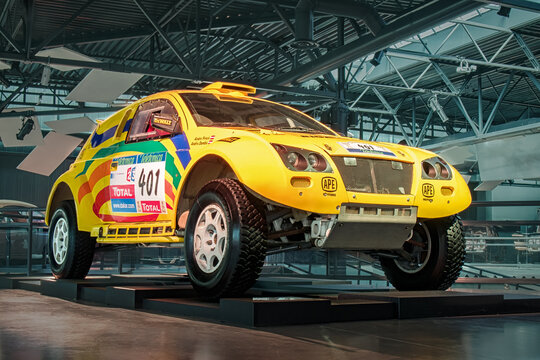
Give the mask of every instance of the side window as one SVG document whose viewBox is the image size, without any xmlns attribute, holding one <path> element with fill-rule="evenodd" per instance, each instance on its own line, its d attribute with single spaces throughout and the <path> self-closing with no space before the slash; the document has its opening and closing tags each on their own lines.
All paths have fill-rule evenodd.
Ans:
<svg viewBox="0 0 540 360">
<path fill-rule="evenodd" d="M 179 122 L 177 111 L 169 100 L 163 99 L 158 99 L 146 102 L 139 106 L 135 114 L 127 137 L 126 142 L 134 142 L 166 137 L 171 135 L 171 132 L 156 128 L 152 124 L 153 118 L 164 118 L 170 120 L 175 124 Z"/>
</svg>

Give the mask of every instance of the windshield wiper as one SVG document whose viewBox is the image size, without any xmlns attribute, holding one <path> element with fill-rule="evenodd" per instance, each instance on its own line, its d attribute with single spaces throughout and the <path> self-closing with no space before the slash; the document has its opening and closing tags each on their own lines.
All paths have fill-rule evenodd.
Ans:
<svg viewBox="0 0 540 360">
<path fill-rule="evenodd" d="M 244 124 L 233 122 L 213 122 L 212 124 L 206 125 L 204 126 L 215 127 L 244 127 L 257 128 L 257 127 L 251 124 Z"/>
<path fill-rule="evenodd" d="M 284 131 L 301 132 L 316 133 L 321 133 L 323 132 L 314 129 L 299 127 L 280 126 L 278 127 L 263 127 L 271 130 Z"/>
</svg>

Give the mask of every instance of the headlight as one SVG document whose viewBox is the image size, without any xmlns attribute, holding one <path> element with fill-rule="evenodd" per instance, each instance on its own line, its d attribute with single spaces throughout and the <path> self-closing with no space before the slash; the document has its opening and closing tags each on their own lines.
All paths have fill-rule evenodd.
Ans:
<svg viewBox="0 0 540 360">
<path fill-rule="evenodd" d="M 326 161 L 321 155 L 314 153 L 310 153 L 308 156 L 308 160 L 309 166 L 310 166 L 317 171 L 325 171 L 328 166 L 327 162 Z"/>
<path fill-rule="evenodd" d="M 306 160 L 306 159 L 303 155 L 296 152 L 289 152 L 287 155 L 287 160 L 290 166 L 296 170 L 301 171 L 307 170 L 308 164 Z"/>
<path fill-rule="evenodd" d="M 278 153 L 287 168 L 294 171 L 319 172 L 326 172 L 331 173 L 332 169 L 323 156 L 317 153 L 298 148 L 276 144 L 271 144 Z"/>
<path fill-rule="evenodd" d="M 422 178 L 425 179 L 448 180 L 452 179 L 452 172 L 450 166 L 442 158 L 438 157 L 435 157 L 422 161 Z"/>
</svg>

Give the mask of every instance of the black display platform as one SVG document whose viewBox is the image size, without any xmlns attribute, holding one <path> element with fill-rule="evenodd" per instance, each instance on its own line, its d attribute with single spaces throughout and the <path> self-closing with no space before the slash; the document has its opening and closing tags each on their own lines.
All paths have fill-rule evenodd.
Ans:
<svg viewBox="0 0 540 360">
<path fill-rule="evenodd" d="M 509 313 L 540 312 L 540 293 L 510 290 L 503 291 L 467 289 L 444 291 L 400 292 L 393 290 L 358 286 L 349 281 L 263 277 L 243 298 L 225 298 L 216 303 L 200 300 L 193 290 L 185 273 L 141 276 L 127 275 L 91 276 L 84 280 L 57 280 L 51 277 L 0 276 L 0 288 L 16 288 L 39 292 L 45 295 L 76 301 L 83 301 L 131 309 L 139 309 L 173 315 L 246 326 L 266 326 L 384 319 L 477 315 Z"/>
</svg>

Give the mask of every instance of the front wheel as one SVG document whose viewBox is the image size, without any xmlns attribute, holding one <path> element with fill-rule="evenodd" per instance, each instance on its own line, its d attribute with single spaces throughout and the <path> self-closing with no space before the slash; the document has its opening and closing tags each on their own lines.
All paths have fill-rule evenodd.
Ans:
<svg viewBox="0 0 540 360">
<path fill-rule="evenodd" d="M 246 193 L 238 181 L 230 179 L 216 179 L 205 185 L 200 191 L 187 219 L 185 237 L 185 254 L 186 268 L 194 289 L 202 296 L 208 298 L 215 298 L 235 296 L 240 295 L 252 286 L 259 275 L 264 261 L 266 249 L 263 237 L 264 220 L 261 214 L 249 199 Z"/>
<path fill-rule="evenodd" d="M 419 221 L 414 228 L 412 238 L 405 243 L 397 258 L 381 258 L 380 261 L 387 278 L 397 290 L 445 290 L 453 284 L 459 275 L 463 265 L 465 256 L 465 243 L 462 224 L 456 215 L 447 218 Z"/>
<path fill-rule="evenodd" d="M 76 216 L 73 203 L 71 202 L 63 202 L 60 208 L 56 209 L 51 219 L 49 234 L 48 248 L 51 267 L 54 276 L 59 279 L 83 279 L 87 274 L 90 268 L 93 258 L 95 246 L 95 239 L 91 238 L 89 233 L 78 231 Z"/>
</svg>

